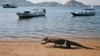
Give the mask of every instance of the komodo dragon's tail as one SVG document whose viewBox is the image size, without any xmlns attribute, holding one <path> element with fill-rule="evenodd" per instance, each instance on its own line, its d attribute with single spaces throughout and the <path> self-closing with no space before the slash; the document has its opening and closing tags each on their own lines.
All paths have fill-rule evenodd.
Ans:
<svg viewBox="0 0 100 56">
<path fill-rule="evenodd" d="M 77 46 L 87 49 L 94 49 L 80 44 L 79 43 L 67 40 L 65 41 L 67 42 L 66 45 L 71 47 L 71 45 Z"/>
</svg>

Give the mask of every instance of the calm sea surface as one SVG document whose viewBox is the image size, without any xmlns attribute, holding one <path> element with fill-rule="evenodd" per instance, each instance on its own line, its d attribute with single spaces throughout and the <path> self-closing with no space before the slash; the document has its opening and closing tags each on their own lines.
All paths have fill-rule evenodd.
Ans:
<svg viewBox="0 0 100 56">
<path fill-rule="evenodd" d="M 39 36 L 50 35 L 65 36 L 92 36 L 96 37 L 98 36 L 99 38 L 100 34 L 100 7 L 95 7 L 96 11 L 96 15 L 94 16 L 87 16 L 77 17 L 73 17 L 71 13 L 69 12 L 76 11 L 81 11 L 81 10 L 85 8 L 83 7 L 26 7 L 10 8 L 2 8 L 0 5 L 0 39 L 8 39 L 10 35 L 11 36 L 32 36 L 30 37 L 35 36 Z M 28 10 L 32 11 L 32 9 L 36 9 L 39 8 L 37 9 L 41 8 L 45 8 L 47 12 L 46 16 L 40 17 L 36 17 L 24 19 L 19 19 L 17 15 L 15 14 L 18 12 L 22 12 Z M 24 37 L 27 39 L 28 39 L 28 37 Z M 23 37 L 18 37 L 21 38 L 25 38 Z"/>
</svg>

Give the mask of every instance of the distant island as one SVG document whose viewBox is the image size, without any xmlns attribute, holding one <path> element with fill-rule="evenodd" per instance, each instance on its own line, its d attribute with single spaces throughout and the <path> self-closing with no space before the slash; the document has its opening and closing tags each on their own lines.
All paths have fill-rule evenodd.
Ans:
<svg viewBox="0 0 100 56">
<path fill-rule="evenodd" d="M 19 6 L 35 6 L 35 4 L 29 1 L 25 0 L 0 0 L 0 5 L 7 4 L 9 4 Z"/>
<path fill-rule="evenodd" d="M 18 6 L 40 6 L 53 7 L 82 7 L 89 6 L 84 4 L 84 3 L 76 1 L 77 0 L 71 0 L 67 2 L 64 3 L 66 4 L 62 4 L 57 2 L 46 2 L 36 3 L 36 4 L 26 0 L 0 0 L 0 5 L 2 6 L 4 4 L 10 4 Z"/>
</svg>

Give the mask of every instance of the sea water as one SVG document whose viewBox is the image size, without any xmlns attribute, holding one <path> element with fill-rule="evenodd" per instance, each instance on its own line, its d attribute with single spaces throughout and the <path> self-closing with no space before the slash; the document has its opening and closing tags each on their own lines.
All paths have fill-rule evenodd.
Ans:
<svg viewBox="0 0 100 56">
<path fill-rule="evenodd" d="M 10 38 L 11 40 L 13 37 L 11 39 L 11 36 L 17 36 L 22 39 L 28 39 L 33 37 L 34 40 L 34 38 L 33 36 L 44 36 L 51 35 L 56 36 L 54 35 L 59 36 L 67 36 L 65 37 L 74 36 L 82 36 L 86 37 L 84 36 L 95 37 L 99 37 L 100 35 L 100 7 L 94 7 L 95 10 L 96 8 L 96 15 L 94 16 L 81 16 L 73 17 L 71 13 L 69 12 L 73 12 L 80 11 L 85 8 L 88 8 L 86 7 L 33 7 L 35 6 L 31 7 L 26 7 L 10 8 L 2 8 L 2 6 L 0 6 L 0 39 L 4 39 L 5 40 Z M 33 11 L 33 9 L 46 9 L 46 15 L 41 17 L 25 18 L 21 19 L 15 14 L 18 12 L 29 11 Z M 38 38 L 38 37 L 34 37 L 36 38 Z"/>
</svg>

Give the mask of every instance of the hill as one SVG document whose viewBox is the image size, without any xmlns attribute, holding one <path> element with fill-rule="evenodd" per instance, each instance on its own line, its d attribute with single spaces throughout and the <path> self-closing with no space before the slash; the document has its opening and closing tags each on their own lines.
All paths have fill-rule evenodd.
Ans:
<svg viewBox="0 0 100 56">
<path fill-rule="evenodd" d="M 29 1 L 25 0 L 0 0 L 0 5 L 6 4 L 10 4 L 18 6 L 31 6 L 35 5 L 35 4 Z"/>
<path fill-rule="evenodd" d="M 46 2 L 36 3 L 36 4 L 26 0 L 0 0 L 0 5 L 6 4 L 10 4 L 18 6 L 44 6 L 48 7 L 46 6 L 50 7 L 48 6 L 53 7 L 65 6 L 72 7 L 80 7 L 87 6 L 81 2 L 75 1 L 76 0 L 71 0 L 67 2 L 64 4 L 63 4 L 56 2 Z"/>
<path fill-rule="evenodd" d="M 48 7 L 46 6 L 56 7 L 63 6 L 63 5 L 57 2 L 40 2 L 42 3 L 37 3 L 36 6 L 45 6 Z"/>
<path fill-rule="evenodd" d="M 81 2 L 75 1 L 76 0 L 71 0 L 67 2 L 63 5 L 65 6 L 72 7 L 82 7 L 87 6 Z"/>
</svg>

